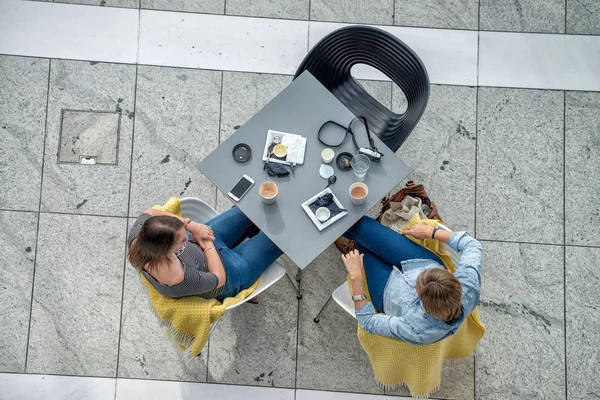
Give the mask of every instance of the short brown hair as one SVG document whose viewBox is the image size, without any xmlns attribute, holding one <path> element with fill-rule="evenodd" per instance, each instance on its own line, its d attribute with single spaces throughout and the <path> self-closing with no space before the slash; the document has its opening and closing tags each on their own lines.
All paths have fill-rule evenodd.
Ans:
<svg viewBox="0 0 600 400">
<path fill-rule="evenodd" d="M 184 226 L 183 222 L 176 217 L 166 216 L 154 216 L 147 219 L 142 226 L 136 239 L 129 248 L 128 257 L 130 262 L 137 270 L 141 272 L 144 266 L 148 264 L 148 271 L 155 269 L 160 262 L 165 260 L 176 241 L 176 232 Z"/>
<path fill-rule="evenodd" d="M 448 322 L 457 318 L 461 315 L 462 295 L 462 288 L 460 283 L 454 275 L 445 269 L 436 268 L 427 270 L 419 274 L 416 281 L 416 287 L 420 299 L 426 312 L 441 321 Z"/>
</svg>

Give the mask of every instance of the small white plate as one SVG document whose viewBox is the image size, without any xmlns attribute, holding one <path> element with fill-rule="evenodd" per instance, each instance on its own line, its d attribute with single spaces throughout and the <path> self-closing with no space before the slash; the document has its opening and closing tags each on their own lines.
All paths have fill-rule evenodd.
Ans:
<svg viewBox="0 0 600 400">
<path fill-rule="evenodd" d="M 349 213 L 346 211 L 341 212 L 330 218 L 324 222 L 320 222 L 315 215 L 308 205 L 315 201 L 317 198 L 329 193 L 333 194 L 333 200 L 337 206 L 341 209 L 346 209 L 331 190 L 330 188 L 326 188 L 309 199 L 303 203 L 301 205 L 311 220 L 315 225 L 320 232 Z"/>
</svg>

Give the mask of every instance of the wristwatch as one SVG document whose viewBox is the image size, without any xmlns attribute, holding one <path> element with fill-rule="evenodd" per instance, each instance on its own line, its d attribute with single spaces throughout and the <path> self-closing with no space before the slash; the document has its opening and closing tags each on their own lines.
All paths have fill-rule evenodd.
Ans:
<svg viewBox="0 0 600 400">
<path fill-rule="evenodd" d="M 366 294 L 361 294 L 359 295 L 353 295 L 351 296 L 353 301 L 355 301 L 355 302 L 367 300 L 367 298 Z"/>
</svg>

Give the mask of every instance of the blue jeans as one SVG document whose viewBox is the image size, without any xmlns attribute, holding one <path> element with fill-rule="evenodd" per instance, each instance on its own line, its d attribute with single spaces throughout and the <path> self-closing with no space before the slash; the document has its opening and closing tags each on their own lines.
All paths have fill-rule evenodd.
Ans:
<svg viewBox="0 0 600 400">
<path fill-rule="evenodd" d="M 212 228 L 215 238 L 214 244 L 223 261 L 226 274 L 226 281 L 223 294 L 217 298 L 221 300 L 227 297 L 234 297 L 241 291 L 251 286 L 283 252 L 245 216 L 236 206 L 205 223 Z M 242 243 L 246 237 L 250 239 Z"/>
<path fill-rule="evenodd" d="M 379 223 L 373 219 L 367 216 L 363 217 L 342 236 L 355 241 L 359 252 L 364 254 L 364 268 L 371 300 L 376 310 L 381 313 L 383 312 L 383 294 L 393 266 L 402 269 L 400 262 L 413 259 L 431 259 L 443 265 L 443 263 L 436 254 L 424 247 L 411 241 L 399 233 Z"/>
</svg>

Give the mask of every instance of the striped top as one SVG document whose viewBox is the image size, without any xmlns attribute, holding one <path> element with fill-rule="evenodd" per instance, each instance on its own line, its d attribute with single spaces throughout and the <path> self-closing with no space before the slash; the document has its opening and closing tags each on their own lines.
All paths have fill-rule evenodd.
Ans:
<svg viewBox="0 0 600 400">
<path fill-rule="evenodd" d="M 177 254 L 178 259 L 182 262 L 184 269 L 184 279 L 179 283 L 172 285 L 165 285 L 159 282 L 145 271 L 141 271 L 146 278 L 159 293 L 167 297 L 173 298 L 177 298 L 196 295 L 205 298 L 214 298 L 220 296 L 223 292 L 224 286 L 217 288 L 218 284 L 218 277 L 213 273 L 209 272 L 208 268 L 208 264 L 204 253 L 198 244 L 192 241 L 188 242 L 183 251 Z M 143 213 L 138 218 L 128 234 L 128 247 L 138 236 L 139 232 L 143 225 L 152 215 Z"/>
</svg>

